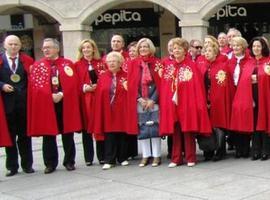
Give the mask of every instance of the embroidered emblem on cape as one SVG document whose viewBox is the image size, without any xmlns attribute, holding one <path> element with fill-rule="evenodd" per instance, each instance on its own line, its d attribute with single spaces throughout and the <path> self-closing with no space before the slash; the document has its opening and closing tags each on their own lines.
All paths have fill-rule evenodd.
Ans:
<svg viewBox="0 0 270 200">
<path fill-rule="evenodd" d="M 180 82 L 190 81 L 192 79 L 193 75 L 193 73 L 190 67 L 188 66 L 184 66 L 186 67 L 180 67 L 179 70 L 178 74 L 178 78 Z"/>
<path fill-rule="evenodd" d="M 71 76 L 69 77 L 73 76 L 73 71 L 71 67 L 67 66 L 65 66 L 64 69 L 65 73 L 69 76 Z"/>
<path fill-rule="evenodd" d="M 173 79 L 174 77 L 175 68 L 173 64 L 168 64 L 170 65 L 165 66 L 164 75 L 164 79 L 167 80 Z"/>
<path fill-rule="evenodd" d="M 266 64 L 265 64 L 264 68 L 264 72 L 268 75 L 270 76 L 270 64 L 268 63 Z"/>
<path fill-rule="evenodd" d="M 216 75 L 215 78 L 217 79 L 217 83 L 220 85 L 224 84 L 224 83 L 226 79 L 226 72 L 222 70 L 219 70 Z"/>
<path fill-rule="evenodd" d="M 31 70 L 30 77 L 32 83 L 32 87 L 39 88 L 43 88 L 44 86 L 49 84 L 49 71 L 48 69 L 43 62 L 36 66 L 33 66 Z"/>
</svg>

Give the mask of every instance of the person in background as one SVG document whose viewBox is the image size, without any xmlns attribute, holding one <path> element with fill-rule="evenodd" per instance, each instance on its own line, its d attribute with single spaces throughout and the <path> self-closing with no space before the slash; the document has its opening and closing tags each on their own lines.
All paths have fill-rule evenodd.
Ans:
<svg viewBox="0 0 270 200">
<path fill-rule="evenodd" d="M 220 32 L 218 35 L 217 39 L 218 41 L 219 46 L 219 50 L 221 54 L 226 55 L 232 50 L 229 48 L 227 35 L 223 32 Z"/>
<path fill-rule="evenodd" d="M 75 153 L 74 132 L 80 132 L 82 128 L 79 101 L 79 81 L 73 63 L 69 60 L 59 56 L 60 44 L 56 39 L 51 38 L 47 38 L 43 40 L 42 50 L 44 57 L 32 65 L 29 81 L 28 108 L 28 134 L 31 136 L 43 136 L 42 150 L 44 163 L 46 167 L 43 173 L 48 174 L 54 172 L 58 164 L 58 151 L 56 138 L 57 134 L 61 134 L 63 147 L 65 155 L 64 156 L 63 164 L 68 171 L 75 170 Z"/>
<path fill-rule="evenodd" d="M 231 59 L 229 60 L 228 64 L 234 83 L 234 94 L 237 89 L 239 81 L 240 80 L 244 65 L 250 60 L 250 56 L 249 55 L 246 51 L 248 44 L 246 40 L 244 38 L 240 37 L 234 37 L 232 40 L 233 55 Z M 249 132 L 240 132 L 237 131 L 233 132 L 233 136 L 235 147 L 235 158 L 239 158 L 242 157 L 246 158 L 249 157 L 250 147 L 250 134 L 246 134 Z"/>
<path fill-rule="evenodd" d="M 97 85 L 98 77 L 106 70 L 103 62 L 101 61 L 98 49 L 96 43 L 91 39 L 82 40 L 78 48 L 77 61 L 74 65 L 78 75 L 80 86 L 80 105 L 83 125 L 82 138 L 85 162 L 87 166 L 91 166 L 93 162 L 94 154 L 93 140 L 92 138 L 94 118 L 95 118 L 94 114 L 95 92 Z M 104 140 L 96 137 L 96 147 L 97 157 L 100 163 L 104 165 L 104 158 L 105 154 L 104 149 Z"/>
<path fill-rule="evenodd" d="M 270 129 L 269 125 L 270 123 L 269 118 L 270 108 L 269 104 L 270 92 L 269 88 L 270 74 L 269 49 L 265 40 L 260 37 L 256 37 L 251 40 L 249 46 L 251 51 L 250 53 L 251 59 L 245 64 L 241 73 L 241 77 L 239 80 L 232 105 L 231 128 L 232 130 L 246 134 L 252 135 L 252 148 L 251 150 L 252 160 L 256 160 L 260 159 L 263 161 L 268 159 L 270 152 L 270 141 L 269 137 Z"/>
<path fill-rule="evenodd" d="M 6 152 L 6 167 L 8 171 L 5 176 L 12 176 L 18 173 L 19 166 L 18 159 L 18 155 L 22 156 L 21 157 L 21 164 L 22 170 L 26 173 L 34 173 L 34 169 L 32 168 L 33 162 L 32 147 L 31 138 L 27 136 L 27 93 L 28 93 L 27 89 L 28 79 L 30 68 L 33 63 L 33 59 L 27 55 L 19 52 L 21 48 L 21 44 L 20 39 L 14 35 L 10 35 L 5 38 L 4 43 L 5 52 L 0 55 L 0 81 L 1 95 L 3 99 L 5 115 L 7 122 L 10 135 L 13 145 L 5 148 Z"/>
<path fill-rule="evenodd" d="M 189 57 L 190 55 L 191 60 L 195 62 L 200 55 L 201 55 L 203 46 L 202 45 L 201 41 L 199 40 L 194 39 L 190 41 L 189 55 L 188 53 Z"/>
<path fill-rule="evenodd" d="M 240 31 L 238 29 L 234 28 L 230 28 L 227 33 L 227 37 L 230 50 L 228 51 L 227 55 L 228 59 L 232 58 L 233 53 L 232 44 L 232 39 L 235 37 L 242 37 L 242 35 Z"/>
<path fill-rule="evenodd" d="M 95 109 L 94 134 L 104 135 L 105 139 L 105 163 L 102 168 L 103 170 L 107 170 L 115 166 L 117 160 L 123 167 L 129 165 L 129 162 L 127 160 L 127 156 L 128 145 L 126 135 L 126 121 L 127 109 L 126 105 L 127 101 L 127 93 L 126 89 L 123 84 L 126 80 L 126 73 L 121 69 L 124 59 L 122 55 L 118 52 L 111 52 L 106 56 L 106 61 L 108 68 L 106 72 L 101 74 L 97 84 Z"/>
</svg>

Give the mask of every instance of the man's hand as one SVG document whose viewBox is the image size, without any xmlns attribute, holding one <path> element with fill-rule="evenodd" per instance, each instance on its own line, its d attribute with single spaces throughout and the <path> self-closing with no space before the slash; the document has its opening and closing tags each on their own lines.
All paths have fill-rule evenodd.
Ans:
<svg viewBox="0 0 270 200">
<path fill-rule="evenodd" d="M 53 102 L 55 103 L 59 103 L 63 98 L 63 93 L 61 92 L 56 93 L 52 94 Z"/>
<path fill-rule="evenodd" d="M 10 93 L 14 91 L 14 90 L 13 86 L 12 86 L 8 84 L 4 84 L 2 88 L 3 91 L 7 93 Z"/>
</svg>

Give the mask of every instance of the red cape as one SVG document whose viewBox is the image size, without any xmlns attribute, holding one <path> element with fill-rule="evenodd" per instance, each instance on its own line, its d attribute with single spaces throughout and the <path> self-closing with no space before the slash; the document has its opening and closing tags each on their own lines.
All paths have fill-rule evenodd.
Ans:
<svg viewBox="0 0 270 200">
<path fill-rule="evenodd" d="M 126 73 L 121 70 L 116 74 L 117 83 L 114 100 L 112 104 L 110 104 L 110 94 L 112 79 L 112 73 L 109 71 L 105 71 L 107 72 L 101 74 L 97 86 L 95 100 L 95 106 L 94 117 L 95 115 L 94 124 L 94 136 L 96 140 L 104 140 L 104 133 L 109 132 L 126 132 L 126 122 L 127 108 L 126 110 L 127 93 L 122 84 L 125 79 L 126 82 Z"/>
<path fill-rule="evenodd" d="M 182 132 L 193 132 L 200 133 L 204 135 L 210 135 L 212 131 L 210 121 L 208 115 L 205 94 L 203 84 L 200 73 L 193 62 L 187 57 L 180 63 L 174 63 L 178 70 L 175 72 L 176 83 L 177 99 L 178 103 L 176 107 L 177 111 L 178 119 L 180 123 Z"/>
<path fill-rule="evenodd" d="M 83 129 L 89 131 L 87 132 L 91 133 L 93 132 L 94 114 L 93 116 L 94 108 L 95 91 L 86 93 L 83 92 L 83 85 L 86 84 L 90 84 L 91 82 L 89 75 L 88 69 L 89 65 L 88 61 L 86 59 L 82 58 L 82 59 L 75 63 L 75 69 L 76 69 L 79 80 L 80 94 L 80 106 L 82 118 L 83 125 Z M 94 59 L 90 62 L 93 67 L 95 71 L 98 76 L 106 70 L 104 63 L 100 60 L 96 60 Z"/>
<path fill-rule="evenodd" d="M 12 142 L 10 138 L 10 134 L 8 129 L 5 115 L 3 107 L 3 104 L 1 94 L 0 96 L 0 120 L 1 118 L 0 123 L 0 147 L 12 146 Z"/>
<path fill-rule="evenodd" d="M 263 58 L 257 61 L 253 58 L 246 63 L 243 69 L 242 73 L 234 98 L 232 108 L 231 125 L 231 129 L 237 131 L 244 133 L 248 133 L 250 134 L 255 130 L 254 123 L 253 99 L 252 92 L 252 87 L 251 76 L 257 64 L 258 67 L 258 102 L 259 100 L 258 107 L 258 118 L 256 128 L 256 130 L 262 131 L 270 133 L 270 104 L 269 100 L 270 96 L 270 76 L 265 71 L 265 67 L 269 62 L 269 58 Z"/>
<path fill-rule="evenodd" d="M 174 84 L 176 67 L 174 64 L 174 60 L 169 57 L 167 57 L 161 61 L 164 67 L 163 70 L 162 76 L 160 82 L 160 94 L 159 98 L 160 112 L 160 122 L 159 127 L 161 136 L 171 134 L 175 133 L 174 132 L 174 125 L 177 119 L 176 114 L 176 110 L 175 105 L 172 100 L 174 92 Z"/>
<path fill-rule="evenodd" d="M 52 98 L 51 83 L 51 74 L 50 65 L 48 61 L 44 58 L 39 61 L 35 62 L 31 70 L 29 79 L 28 100 L 28 132 L 29 136 L 57 135 L 59 131 L 57 126 L 56 115 Z M 63 99 L 63 121 L 64 127 L 63 133 L 67 133 L 81 130 L 81 121 L 79 105 L 78 79 L 72 62 L 69 60 L 62 58 L 58 58 L 55 62 L 59 72 L 59 76 L 60 82 L 64 96 Z M 66 73 L 65 67 L 69 67 L 70 69 L 68 73 Z"/>
<path fill-rule="evenodd" d="M 139 86 L 139 84 L 141 76 L 141 63 L 143 60 L 143 58 L 139 57 L 130 62 L 128 68 L 128 93 L 127 106 L 128 110 L 127 119 L 128 123 L 127 128 L 127 132 L 131 134 L 137 135 L 138 133 L 137 110 L 137 101 Z M 153 76 L 154 81 L 157 86 L 159 92 L 159 88 L 160 78 L 158 74 L 158 70 L 163 67 L 159 59 L 155 57 L 150 57 L 146 60 L 149 64 L 151 73 Z"/>
<path fill-rule="evenodd" d="M 210 101 L 211 106 L 210 107 L 210 117 L 211 123 L 213 127 L 229 129 L 230 123 L 231 106 L 233 97 L 233 93 L 234 89 L 232 77 L 230 69 L 229 69 L 227 60 L 224 60 L 224 55 L 220 55 L 211 63 L 205 59 L 205 62 L 198 65 L 201 70 L 203 78 L 207 72 L 208 74 L 208 69 L 210 69 L 210 77 L 211 83 L 209 96 L 208 97 Z M 225 74 L 224 78 L 222 76 Z"/>
</svg>

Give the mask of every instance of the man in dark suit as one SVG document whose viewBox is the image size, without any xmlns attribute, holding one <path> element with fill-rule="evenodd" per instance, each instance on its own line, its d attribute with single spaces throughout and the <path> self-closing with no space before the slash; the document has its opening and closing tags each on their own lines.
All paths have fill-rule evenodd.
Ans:
<svg viewBox="0 0 270 200">
<path fill-rule="evenodd" d="M 8 171 L 6 176 L 12 176 L 18 173 L 19 164 L 18 163 L 18 150 L 21 157 L 21 164 L 22 170 L 26 173 L 32 173 L 35 171 L 32 167 L 33 162 L 32 149 L 31 138 L 27 136 L 26 131 L 26 120 L 27 84 L 27 76 L 30 67 L 33 63 L 33 59 L 25 54 L 19 53 L 21 46 L 20 39 L 14 35 L 10 35 L 5 38 L 4 45 L 5 51 L 0 57 L 0 86 L 1 92 L 3 99 L 4 104 L 4 108 L 7 120 L 9 130 L 13 144 L 11 147 L 6 147 L 6 167 Z"/>
</svg>

